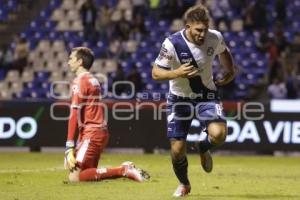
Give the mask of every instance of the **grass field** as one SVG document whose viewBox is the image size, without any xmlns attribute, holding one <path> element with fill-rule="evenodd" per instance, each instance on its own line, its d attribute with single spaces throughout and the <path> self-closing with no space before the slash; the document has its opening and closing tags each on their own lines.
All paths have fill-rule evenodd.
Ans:
<svg viewBox="0 0 300 200">
<path fill-rule="evenodd" d="M 146 155 L 124 154 L 112 154 L 108 153 L 104 154 L 102 159 L 101 164 L 105 166 L 116 166 L 126 160 L 134 161 L 136 165 L 147 170 L 152 176 L 150 181 L 145 183 L 138 183 L 125 179 L 108 180 L 99 182 L 64 184 L 62 180 L 66 180 L 67 172 L 63 170 L 63 153 L 4 153 L 0 152 L 0 200 L 51 200 L 138 200 L 164 200 L 173 199 L 172 194 L 177 186 L 177 182 L 173 174 L 168 155 Z M 300 200 L 300 157 L 277 157 L 231 156 L 214 156 L 214 171 L 210 174 L 205 174 L 200 167 L 197 155 L 189 155 L 189 173 L 192 186 L 192 193 L 184 199 L 193 200 L 222 200 L 269 199 L 280 200 L 291 199 Z"/>
</svg>

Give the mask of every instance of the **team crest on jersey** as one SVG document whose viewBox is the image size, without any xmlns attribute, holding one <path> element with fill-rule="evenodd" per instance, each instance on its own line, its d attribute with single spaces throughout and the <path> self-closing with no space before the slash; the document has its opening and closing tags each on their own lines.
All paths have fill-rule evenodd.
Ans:
<svg viewBox="0 0 300 200">
<path fill-rule="evenodd" d="M 214 54 L 214 50 L 213 47 L 208 47 L 207 50 L 207 56 L 212 56 Z"/>
</svg>

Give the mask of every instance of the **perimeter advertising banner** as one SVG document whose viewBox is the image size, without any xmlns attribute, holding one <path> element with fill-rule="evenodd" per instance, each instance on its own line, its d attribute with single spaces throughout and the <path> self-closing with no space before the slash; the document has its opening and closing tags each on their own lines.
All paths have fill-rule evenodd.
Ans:
<svg viewBox="0 0 300 200">
<path fill-rule="evenodd" d="M 258 102 L 246 102 L 242 103 L 230 102 L 224 103 L 224 110 L 226 114 L 228 122 L 228 135 L 225 143 L 220 149 L 232 150 L 271 151 L 277 150 L 290 151 L 300 151 L 300 100 L 274 100 L 267 104 L 263 104 Z M 58 102 L 54 103 L 46 102 L 0 102 L 0 146 L 28 146 L 34 149 L 45 146 L 64 146 L 67 132 L 67 121 L 69 113 L 69 104 L 64 102 Z M 110 134 L 110 138 L 109 147 L 128 148 L 142 148 L 149 152 L 156 148 L 169 149 L 169 144 L 166 135 L 166 124 L 165 103 L 157 102 L 105 102 Z M 187 139 L 192 147 L 196 141 L 204 139 L 206 133 L 200 130 L 201 124 L 200 120 L 194 119 Z"/>
</svg>

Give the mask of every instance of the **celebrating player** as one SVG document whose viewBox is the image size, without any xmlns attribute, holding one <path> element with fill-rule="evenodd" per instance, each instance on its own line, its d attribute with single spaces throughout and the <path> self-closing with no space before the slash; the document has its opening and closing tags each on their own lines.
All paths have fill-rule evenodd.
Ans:
<svg viewBox="0 0 300 200">
<path fill-rule="evenodd" d="M 173 169 L 180 183 L 173 196 L 178 197 L 187 195 L 191 190 L 191 186 L 188 177 L 188 161 L 186 155 L 186 139 L 192 120 L 196 116 L 203 125 L 203 130 L 207 131 L 207 138 L 199 143 L 200 158 L 202 167 L 206 173 L 211 172 L 213 167 L 212 158 L 209 150 L 224 143 L 227 133 L 227 128 L 217 91 L 217 87 L 229 83 L 235 76 L 235 69 L 232 57 L 226 45 L 220 32 L 215 30 L 209 29 L 209 17 L 207 9 L 201 4 L 190 8 L 185 12 L 184 19 L 186 24 L 184 29 L 166 38 L 162 45 L 161 51 L 155 61 L 152 71 L 152 77 L 156 80 L 170 80 L 170 90 L 167 102 L 167 118 L 168 126 L 167 135 L 170 140 Z M 221 64 L 226 71 L 222 79 L 214 81 L 213 78 L 212 63 L 217 54 Z"/>
<path fill-rule="evenodd" d="M 125 177 L 140 182 L 147 180 L 149 177 L 148 173 L 140 169 L 135 167 L 133 163 L 128 161 L 121 164 L 121 166 L 113 168 L 97 168 L 100 157 L 103 150 L 106 146 L 108 141 L 109 135 L 106 122 L 104 118 L 104 106 L 100 101 L 100 85 L 98 81 L 89 71 L 93 63 L 94 57 L 93 53 L 89 48 L 84 47 L 73 48 L 69 58 L 68 65 L 72 72 L 76 73 L 76 77 L 73 82 L 72 87 L 72 93 L 71 112 L 68 125 L 68 133 L 66 145 L 65 160 L 65 167 L 70 170 L 69 179 L 71 182 L 82 181 L 97 181 L 112 178 Z M 75 147 L 75 135 L 77 128 L 79 131 L 77 144 Z"/>
</svg>

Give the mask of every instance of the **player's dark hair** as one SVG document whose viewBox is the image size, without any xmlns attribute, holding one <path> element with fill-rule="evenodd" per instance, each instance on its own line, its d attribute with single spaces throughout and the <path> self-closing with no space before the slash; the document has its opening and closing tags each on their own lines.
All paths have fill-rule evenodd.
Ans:
<svg viewBox="0 0 300 200">
<path fill-rule="evenodd" d="M 82 64 L 85 69 L 89 70 L 92 66 L 94 59 L 94 54 L 92 50 L 86 47 L 77 47 L 72 49 L 72 52 L 76 52 L 76 55 L 75 55 L 77 59 L 82 59 Z"/>
<path fill-rule="evenodd" d="M 209 13 L 207 8 L 201 4 L 199 4 L 189 8 L 185 13 L 184 15 L 184 19 L 185 23 L 194 22 L 202 22 L 206 24 L 210 23 L 209 22 Z"/>
</svg>

